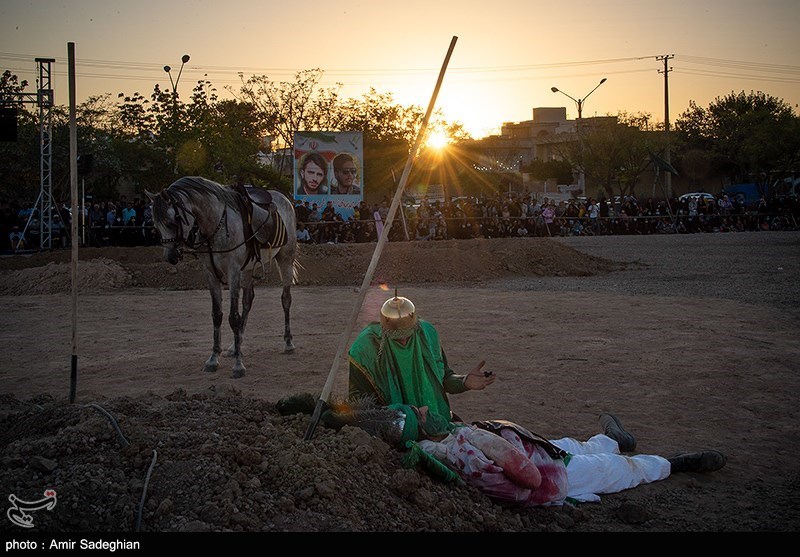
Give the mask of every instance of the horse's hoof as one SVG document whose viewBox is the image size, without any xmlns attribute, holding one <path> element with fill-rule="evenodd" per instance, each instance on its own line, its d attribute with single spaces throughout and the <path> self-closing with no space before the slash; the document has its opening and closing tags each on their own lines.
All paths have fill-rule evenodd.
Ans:
<svg viewBox="0 0 800 557">
<path fill-rule="evenodd" d="M 246 369 L 244 368 L 240 368 L 242 369 L 234 369 L 232 373 L 232 378 L 236 378 L 235 379 L 243 377 L 245 375 Z"/>
<path fill-rule="evenodd" d="M 284 353 L 289 354 L 294 352 L 295 350 L 295 346 L 292 344 L 290 343 L 285 346 Z"/>
</svg>

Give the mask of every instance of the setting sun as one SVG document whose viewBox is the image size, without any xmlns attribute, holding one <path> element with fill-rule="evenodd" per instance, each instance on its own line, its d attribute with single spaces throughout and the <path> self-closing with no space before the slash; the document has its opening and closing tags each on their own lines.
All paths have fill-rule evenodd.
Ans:
<svg viewBox="0 0 800 557">
<path fill-rule="evenodd" d="M 449 142 L 449 138 L 444 132 L 440 131 L 434 131 L 429 134 L 426 141 L 426 145 L 431 148 L 436 149 L 441 149 L 445 147 Z"/>
</svg>

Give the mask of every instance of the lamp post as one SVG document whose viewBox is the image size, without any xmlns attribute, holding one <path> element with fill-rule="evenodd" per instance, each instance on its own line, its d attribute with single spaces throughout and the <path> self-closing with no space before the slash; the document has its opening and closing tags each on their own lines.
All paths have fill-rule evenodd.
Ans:
<svg viewBox="0 0 800 557">
<path fill-rule="evenodd" d="M 592 90 L 581 99 L 576 99 L 563 91 L 562 91 L 556 87 L 551 87 L 551 91 L 555 93 L 561 93 L 571 99 L 576 103 L 578 111 L 578 120 L 582 119 L 582 111 L 583 105 L 586 99 L 598 88 L 607 81 L 607 78 L 603 78 Z"/>
<path fill-rule="evenodd" d="M 177 89 L 184 65 L 190 60 L 190 56 L 188 54 L 184 54 L 181 59 L 181 66 L 177 78 L 173 81 L 171 72 L 171 68 L 168 64 L 163 67 L 164 71 L 168 74 L 172 85 L 172 98 L 173 102 L 172 113 L 172 123 L 173 131 L 172 133 L 177 134 L 178 110 L 178 96 Z M 178 162 L 177 151 L 176 153 L 174 170 L 174 174 L 178 174 Z"/>
<path fill-rule="evenodd" d="M 182 63 L 177 77 L 174 82 L 171 74 L 171 68 L 169 65 L 165 65 L 163 69 L 169 75 L 170 81 L 172 85 L 173 95 L 177 94 L 177 88 L 182 72 L 184 65 L 190 60 L 190 56 L 188 54 L 184 54 L 181 59 Z"/>
<path fill-rule="evenodd" d="M 607 81 L 607 78 L 602 78 L 598 84 L 587 94 L 581 99 L 576 99 L 570 95 L 556 87 L 551 87 L 551 91 L 554 93 L 560 93 L 571 99 L 576 103 L 578 111 L 578 117 L 577 121 L 578 129 L 579 132 L 582 118 L 582 111 L 585 100 L 604 83 Z M 581 168 L 579 178 L 579 187 L 583 195 L 586 195 L 585 186 L 585 176 L 583 166 L 583 162 L 581 159 Z"/>
</svg>

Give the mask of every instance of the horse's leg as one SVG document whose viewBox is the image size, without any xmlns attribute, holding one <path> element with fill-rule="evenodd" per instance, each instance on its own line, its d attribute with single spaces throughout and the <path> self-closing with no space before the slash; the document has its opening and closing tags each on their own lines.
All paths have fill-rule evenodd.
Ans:
<svg viewBox="0 0 800 557">
<path fill-rule="evenodd" d="M 254 299 L 254 288 L 251 271 L 247 271 L 243 276 L 242 283 L 242 307 L 240 331 L 241 331 L 241 340 L 242 344 L 250 310 Z M 235 340 L 229 347 L 226 352 L 226 356 L 231 357 L 235 354 Z M 240 346 L 240 352 L 243 354 L 242 346 Z"/>
<path fill-rule="evenodd" d="M 233 352 L 232 356 L 235 360 L 232 371 L 233 378 L 239 378 L 245 375 L 246 369 L 243 363 L 243 357 L 241 352 L 242 330 L 242 317 L 239 311 L 240 279 L 240 273 L 237 267 L 237 269 L 229 273 L 229 286 L 230 302 L 229 323 L 234 335 Z"/>
<path fill-rule="evenodd" d="M 284 334 L 285 346 L 285 353 L 292 353 L 295 349 L 292 340 L 292 335 L 290 325 L 290 309 L 292 300 L 291 293 L 291 284 L 283 287 L 281 298 L 281 301 L 284 312 L 285 322 L 285 330 Z"/>
<path fill-rule="evenodd" d="M 212 354 L 205 363 L 204 371 L 209 372 L 216 372 L 219 364 L 218 358 L 221 352 L 221 334 L 220 330 L 223 317 L 222 306 L 222 286 L 216 278 L 206 277 L 211 295 L 212 303 L 213 341 Z"/>
<path fill-rule="evenodd" d="M 293 272 L 293 254 L 282 251 L 275 257 L 279 264 L 278 267 L 280 273 L 283 286 L 281 298 L 281 302 L 284 313 L 285 323 L 284 339 L 285 343 L 284 353 L 292 353 L 295 349 L 292 340 L 292 336 L 290 324 L 290 310 L 292 301 L 291 288 L 294 279 Z"/>
</svg>

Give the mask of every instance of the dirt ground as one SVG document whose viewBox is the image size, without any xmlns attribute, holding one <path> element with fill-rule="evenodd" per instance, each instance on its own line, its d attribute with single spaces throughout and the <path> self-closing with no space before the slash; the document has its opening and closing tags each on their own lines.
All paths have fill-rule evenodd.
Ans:
<svg viewBox="0 0 800 557">
<path fill-rule="evenodd" d="M 6 349 L 0 368 L 1 496 L 35 500 L 49 487 L 59 493 L 56 507 L 33 513 L 37 532 L 319 531 L 696 532 L 796 532 L 800 523 L 800 419 L 797 401 L 800 390 L 800 233 L 740 233 L 673 236 L 474 240 L 388 244 L 348 344 L 395 287 L 416 303 L 420 316 L 437 325 L 453 369 L 466 373 L 482 358 L 499 378 L 489 389 L 450 397 L 454 409 L 465 421 L 502 417 L 548 437 L 587 437 L 599 431 L 598 414 L 612 410 L 638 439 L 637 452 L 670 455 L 685 450 L 718 449 L 727 455 L 727 467 L 713 474 L 676 474 L 663 481 L 603 497 L 601 503 L 528 510 L 496 505 L 471 488 L 441 482 L 421 468 L 404 468 L 401 453 L 354 427 L 335 432 L 320 426 L 311 441 L 302 440 L 310 419 L 304 414 L 281 416 L 275 403 L 291 395 L 320 392 L 332 366 L 375 244 L 303 246 L 300 283 L 293 288 L 292 327 L 296 352 L 282 354 L 283 321 L 275 269 L 259 282 L 243 345 L 247 375 L 232 380 L 228 358 L 215 375 L 200 371 L 211 347 L 210 301 L 196 261 L 187 260 L 174 267 L 160 261 L 160 248 L 82 249 L 78 283 L 76 404 L 68 404 L 73 338 L 69 250 L 0 259 L 0 336 Z M 336 371 L 333 393 L 347 393 L 346 353 Z M 19 527 L 0 519 L 0 532 L 20 532 Z M 231 332 L 223 326 L 223 344 L 230 343 Z"/>
</svg>

